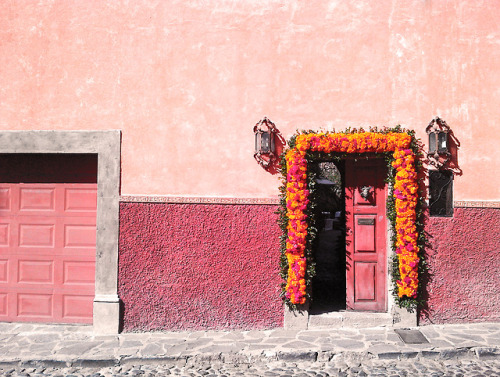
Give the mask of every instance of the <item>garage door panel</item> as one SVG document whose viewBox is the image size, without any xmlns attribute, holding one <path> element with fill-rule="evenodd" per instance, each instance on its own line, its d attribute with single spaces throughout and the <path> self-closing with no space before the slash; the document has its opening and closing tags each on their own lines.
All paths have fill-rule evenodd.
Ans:
<svg viewBox="0 0 500 377">
<path fill-rule="evenodd" d="M 62 317 L 65 319 L 80 320 L 84 320 L 92 317 L 93 309 L 93 296 L 73 295 L 63 295 L 63 304 Z"/>
<path fill-rule="evenodd" d="M 10 212 L 11 210 L 11 198 L 12 194 L 11 187 L 6 185 L 0 185 L 0 211 L 3 212 Z"/>
<path fill-rule="evenodd" d="M 97 208 L 97 188 L 83 188 L 75 186 L 65 188 L 64 210 L 69 213 L 82 212 L 87 212 L 91 214 L 96 212 Z"/>
<path fill-rule="evenodd" d="M 48 224 L 39 224 L 31 222 L 29 223 L 23 223 L 19 224 L 19 247 L 40 248 L 55 248 L 55 231 L 56 227 L 54 223 Z"/>
<path fill-rule="evenodd" d="M 18 283 L 43 284 L 54 284 L 54 261 L 30 260 L 19 260 L 18 265 Z"/>
<path fill-rule="evenodd" d="M 35 290 L 39 289 L 43 290 L 47 289 L 51 292 L 54 286 L 61 282 L 61 275 L 58 271 L 62 263 L 61 256 L 47 255 L 38 255 L 34 253 L 30 255 L 14 255 L 10 256 L 9 262 L 11 266 L 10 275 L 11 277 L 9 286 L 11 291 Z"/>
<path fill-rule="evenodd" d="M 63 264 L 63 284 L 68 285 L 76 284 L 81 285 L 88 285 L 92 287 L 94 286 L 95 274 L 95 261 L 65 261 Z"/>
<path fill-rule="evenodd" d="M 64 248 L 90 248 L 95 247 L 96 241 L 96 226 L 93 224 L 84 224 L 81 223 L 77 224 L 64 224 Z"/>
<path fill-rule="evenodd" d="M 44 317 L 49 318 L 54 315 L 53 310 L 53 295 L 49 293 L 45 294 L 39 293 L 21 293 L 17 295 L 17 317 Z"/>
<path fill-rule="evenodd" d="M 16 224 L 11 224 L 11 227 L 16 227 L 17 233 L 11 231 L 11 244 L 20 248 L 16 253 L 33 252 L 30 250 L 44 249 L 57 250 L 64 247 L 64 218 L 59 216 L 39 216 L 38 214 L 33 216 L 16 216 L 13 219 Z"/>
<path fill-rule="evenodd" d="M 46 185 L 37 187 L 37 186 L 30 185 L 27 187 L 21 187 L 20 191 L 19 212 L 22 214 L 27 211 L 32 212 L 39 212 L 42 214 L 49 212 L 55 212 L 56 208 L 55 207 L 56 187 L 46 187 Z"/>
</svg>

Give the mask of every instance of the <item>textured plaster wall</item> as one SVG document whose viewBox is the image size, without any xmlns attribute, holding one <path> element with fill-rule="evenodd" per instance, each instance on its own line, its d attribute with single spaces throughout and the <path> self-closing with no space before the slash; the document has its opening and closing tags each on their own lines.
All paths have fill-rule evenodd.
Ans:
<svg viewBox="0 0 500 377">
<path fill-rule="evenodd" d="M 125 331 L 161 329 L 177 330 L 190 329 L 257 329 L 279 327 L 283 326 L 283 306 L 279 294 L 281 281 L 279 277 L 279 229 L 276 223 L 275 206 L 234 205 L 160 204 L 121 203 L 120 210 L 119 294 L 124 306 L 123 321 Z"/>
<path fill-rule="evenodd" d="M 225 205 L 121 203 L 120 213 L 119 294 L 124 304 L 123 321 L 125 331 L 160 329 L 174 330 L 211 328 L 218 329 L 240 328 L 244 329 L 281 327 L 283 323 L 283 310 L 279 292 L 280 279 L 278 273 L 279 246 L 278 242 L 279 230 L 275 222 L 274 206 L 260 205 Z M 430 218 L 428 224 L 430 247 L 427 251 L 429 270 L 426 286 L 427 305 L 420 313 L 420 324 L 441 323 L 453 323 L 500 320 L 500 279 L 500 242 L 497 232 L 500 227 L 500 209 L 455 208 L 454 218 Z"/>
<path fill-rule="evenodd" d="M 253 160 L 253 125 L 265 116 L 273 120 L 287 139 L 297 129 L 342 129 L 347 126 L 379 126 L 401 124 L 424 136 L 424 128 L 437 114 L 448 122 L 460 142 L 458 162 L 464 174 L 455 181 L 455 200 L 499 200 L 499 165 L 491 151 L 495 150 L 500 113 L 499 27 L 500 9 L 496 1 L 454 0 L 395 0 L 391 1 L 349 0 L 292 1 L 288 0 L 99 1 L 91 0 L 57 1 L 0 1 L 0 129 L 122 129 L 122 194 L 258 197 L 276 197 L 278 178 L 267 173 Z M 490 179 L 482 180 L 485 171 L 489 172 Z"/>
<path fill-rule="evenodd" d="M 500 209 L 491 209 L 455 208 L 454 218 L 431 218 L 427 228 L 430 233 L 430 240 L 431 248 L 428 252 L 428 257 L 430 280 L 427 287 L 428 295 L 428 306 L 420 315 L 421 323 L 453 323 L 483 321 L 500 321 L 500 240 L 497 233 L 500 228 Z"/>
</svg>

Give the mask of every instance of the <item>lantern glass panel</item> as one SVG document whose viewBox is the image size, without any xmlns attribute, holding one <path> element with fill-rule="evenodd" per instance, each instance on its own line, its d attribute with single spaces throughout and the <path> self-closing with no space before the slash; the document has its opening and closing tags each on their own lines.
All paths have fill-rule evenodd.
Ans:
<svg viewBox="0 0 500 377">
<path fill-rule="evenodd" d="M 266 132 L 263 132 L 261 136 L 261 153 L 265 154 L 270 153 L 271 149 L 270 140 L 270 133 Z"/>
<path fill-rule="evenodd" d="M 447 133 L 445 132 L 439 132 L 438 137 L 438 151 L 441 152 L 446 152 L 448 151 L 447 138 Z"/>
<path fill-rule="evenodd" d="M 429 135 L 429 153 L 435 153 L 436 151 L 436 136 L 435 132 L 430 132 Z"/>
</svg>

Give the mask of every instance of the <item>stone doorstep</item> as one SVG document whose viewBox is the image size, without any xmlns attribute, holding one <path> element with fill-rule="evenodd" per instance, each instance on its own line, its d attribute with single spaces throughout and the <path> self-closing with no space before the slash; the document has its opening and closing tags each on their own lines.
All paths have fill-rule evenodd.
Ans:
<svg viewBox="0 0 500 377">
<path fill-rule="evenodd" d="M 347 312 L 335 312 L 317 315 L 309 315 L 308 322 L 308 329 L 315 330 L 321 329 L 348 328 L 353 328 L 358 329 L 362 328 L 383 327 L 392 327 L 393 323 L 393 318 L 391 314 L 387 313 L 369 313 L 351 312 L 345 311 Z"/>
</svg>

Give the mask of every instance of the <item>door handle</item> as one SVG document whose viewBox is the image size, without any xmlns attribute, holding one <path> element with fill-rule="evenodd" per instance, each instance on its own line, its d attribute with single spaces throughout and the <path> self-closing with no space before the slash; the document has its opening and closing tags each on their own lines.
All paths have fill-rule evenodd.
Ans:
<svg viewBox="0 0 500 377">
<path fill-rule="evenodd" d="M 360 193 L 360 195 L 364 200 L 368 200 L 368 199 L 371 195 L 373 191 L 373 186 L 363 186 L 358 189 Z"/>
</svg>

